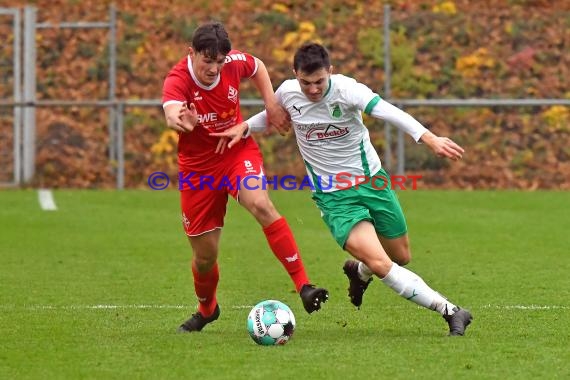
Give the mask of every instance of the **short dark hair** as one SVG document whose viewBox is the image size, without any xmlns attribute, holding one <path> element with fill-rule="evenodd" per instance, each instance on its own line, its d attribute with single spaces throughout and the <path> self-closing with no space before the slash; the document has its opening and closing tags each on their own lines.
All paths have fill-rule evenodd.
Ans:
<svg viewBox="0 0 570 380">
<path fill-rule="evenodd" d="M 231 48 L 231 42 L 223 24 L 216 21 L 211 21 L 200 26 L 193 32 L 192 45 L 193 49 L 197 52 L 214 59 L 220 54 L 227 55 Z"/>
<path fill-rule="evenodd" d="M 317 43 L 310 42 L 302 45 L 297 51 L 294 56 L 293 65 L 295 71 L 301 71 L 307 74 L 311 74 L 322 68 L 329 69 L 330 65 L 330 59 L 329 54 L 325 47 Z"/>
</svg>

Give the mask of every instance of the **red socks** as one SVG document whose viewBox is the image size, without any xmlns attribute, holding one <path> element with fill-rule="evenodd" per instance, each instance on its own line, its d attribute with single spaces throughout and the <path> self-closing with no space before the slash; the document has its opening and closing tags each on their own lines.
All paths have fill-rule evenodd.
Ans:
<svg viewBox="0 0 570 380">
<path fill-rule="evenodd" d="M 297 292 L 301 290 L 302 286 L 309 283 L 309 281 L 302 262 L 299 251 L 291 230 L 285 218 L 282 217 L 263 229 L 270 247 L 274 254 L 285 268 L 295 285 Z M 195 292 L 199 302 L 198 311 L 205 317 L 212 315 L 217 304 L 216 292 L 219 279 L 219 270 L 217 262 L 208 273 L 199 273 L 193 261 L 192 268 Z"/>
<path fill-rule="evenodd" d="M 276 257 L 280 261 L 287 271 L 295 285 L 297 292 L 301 290 L 302 286 L 309 283 L 309 281 L 303 265 L 297 245 L 290 228 L 285 218 L 282 217 L 263 229 L 264 233 L 271 249 Z"/>
<path fill-rule="evenodd" d="M 219 279 L 219 271 L 217 261 L 216 263 L 209 272 L 203 273 L 199 273 L 193 261 L 192 263 L 192 269 L 195 291 L 199 302 L 198 311 L 205 317 L 212 315 L 217 304 L 216 293 L 217 286 Z"/>
</svg>

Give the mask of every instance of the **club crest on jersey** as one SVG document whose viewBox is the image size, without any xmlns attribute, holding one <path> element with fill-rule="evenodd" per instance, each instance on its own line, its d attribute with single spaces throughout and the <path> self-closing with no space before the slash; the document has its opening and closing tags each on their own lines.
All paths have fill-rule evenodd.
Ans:
<svg viewBox="0 0 570 380">
<path fill-rule="evenodd" d="M 340 106 L 337 104 L 331 104 L 333 105 L 329 105 L 329 110 L 333 118 L 339 118 L 342 116 L 342 112 Z"/>
<path fill-rule="evenodd" d="M 236 89 L 230 85 L 229 87 L 228 98 L 228 99 L 237 104 L 238 98 L 238 93 L 237 89 Z"/>
<path fill-rule="evenodd" d="M 347 127 L 338 127 L 332 124 L 328 124 L 327 126 L 312 128 L 306 132 L 306 141 L 316 141 L 332 139 L 340 138 L 348 134 L 349 132 Z"/>
</svg>

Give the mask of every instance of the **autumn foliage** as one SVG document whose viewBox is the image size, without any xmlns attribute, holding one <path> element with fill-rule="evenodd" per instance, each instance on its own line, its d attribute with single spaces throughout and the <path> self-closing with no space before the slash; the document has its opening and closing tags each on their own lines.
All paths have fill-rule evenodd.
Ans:
<svg viewBox="0 0 570 380">
<path fill-rule="evenodd" d="M 291 57 L 296 48 L 307 40 L 320 41 L 330 49 L 335 71 L 353 76 L 385 97 L 383 16 L 385 5 L 390 5 L 392 74 L 390 99 L 481 98 L 513 99 L 533 98 L 570 99 L 570 3 L 535 0 L 475 1 L 336 1 L 241 1 L 223 0 L 171 1 L 114 1 L 118 11 L 118 34 L 117 99 L 160 99 L 164 74 L 185 54 L 193 30 L 199 23 L 211 19 L 223 20 L 229 30 L 234 47 L 250 52 L 263 60 L 270 71 L 274 87 L 291 77 Z M 473 189 L 500 188 L 533 189 L 570 189 L 570 106 L 556 105 L 536 107 L 416 107 L 405 109 L 437 134 L 449 136 L 466 148 L 462 162 L 451 163 L 438 159 L 406 137 L 406 172 L 424 176 L 418 187 Z M 42 107 L 37 109 L 37 175 L 32 184 L 52 187 L 111 188 L 115 186 L 117 158 L 110 149 L 109 109 L 94 107 Z M 42 29 L 37 34 L 38 99 L 100 100 L 109 99 L 108 64 L 108 30 Z M 126 107 L 124 116 L 125 178 L 127 187 L 144 187 L 149 174 L 155 171 L 167 172 L 176 178 L 176 135 L 166 130 L 161 108 L 157 107 Z M 107 21 L 110 1 L 37 0 L 38 22 L 85 21 Z M 293 138 L 270 135 L 256 137 L 264 153 L 268 174 L 305 174 Z M 383 123 L 366 118 L 374 144 L 385 162 L 386 140 Z M 244 82 L 242 97 L 257 98 L 257 93 L 251 84 Z M 3 6 L 23 6 L 22 2 L 5 0 Z M 391 150 L 396 151 L 396 135 L 393 131 Z M 244 107 L 245 114 L 258 111 L 256 107 Z M 391 160 L 395 169 L 395 153 Z"/>
</svg>

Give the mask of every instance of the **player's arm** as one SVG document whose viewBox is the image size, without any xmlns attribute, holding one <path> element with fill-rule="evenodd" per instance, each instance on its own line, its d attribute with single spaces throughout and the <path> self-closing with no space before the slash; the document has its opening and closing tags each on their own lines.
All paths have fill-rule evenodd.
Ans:
<svg viewBox="0 0 570 380">
<path fill-rule="evenodd" d="M 290 130 L 290 116 L 279 104 L 276 99 L 268 72 L 263 62 L 257 58 L 255 58 L 257 66 L 257 69 L 255 73 L 251 78 L 262 97 L 264 101 L 266 112 L 267 110 L 267 119 L 271 126 L 275 127 L 280 134 L 283 135 Z"/>
<path fill-rule="evenodd" d="M 246 120 L 222 132 L 210 133 L 210 136 L 223 137 L 229 138 L 228 148 L 230 148 L 242 139 L 248 137 L 253 132 L 260 132 L 265 130 L 267 126 L 267 120 L 266 111 L 262 111 Z M 218 145 L 215 153 L 223 153 L 224 147 Z"/>
<path fill-rule="evenodd" d="M 215 133 L 210 133 L 211 136 L 215 136 L 223 138 L 227 138 L 230 140 L 226 147 L 230 148 L 242 139 L 247 138 L 253 133 L 262 132 L 266 130 L 268 126 L 268 120 L 267 109 L 252 116 L 248 119 L 224 131 Z M 283 84 L 277 90 L 274 95 L 277 106 L 287 113 L 286 109 L 283 105 Z M 215 153 L 223 153 L 226 144 L 222 144 L 225 146 L 218 146 Z"/>
<path fill-rule="evenodd" d="M 187 104 L 187 102 L 168 102 L 163 107 L 165 115 L 167 126 L 172 129 L 178 132 L 192 132 L 195 127 L 198 123 L 198 115 L 194 103 Z"/>
<path fill-rule="evenodd" d="M 211 136 L 215 136 L 223 138 L 227 138 L 230 140 L 226 147 L 230 148 L 242 139 L 247 138 L 253 133 L 264 132 L 268 126 L 268 120 L 267 109 L 252 116 L 248 119 L 222 132 L 210 133 Z M 287 112 L 283 104 L 283 85 L 281 85 L 275 93 L 276 105 L 284 110 L 282 111 Z M 223 153 L 225 145 L 223 146 L 218 145 L 215 153 Z"/>
<path fill-rule="evenodd" d="M 416 142 L 424 142 L 437 156 L 444 157 L 454 160 L 461 159 L 464 152 L 463 148 L 447 137 L 439 137 L 428 130 L 418 121 L 409 114 L 389 103 L 377 97 L 370 102 L 376 102 L 368 113 L 372 116 L 378 119 L 384 120 L 395 126 L 413 137 Z"/>
</svg>

